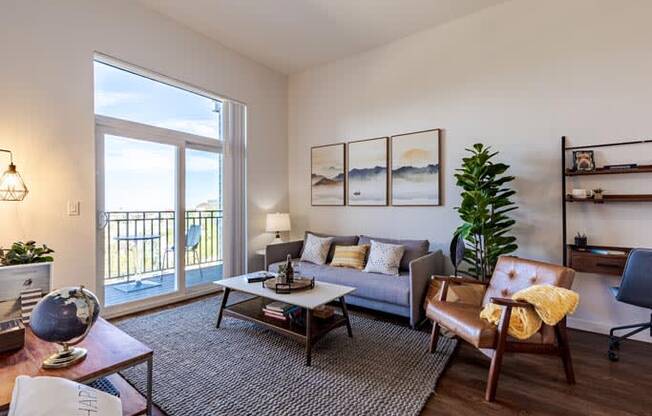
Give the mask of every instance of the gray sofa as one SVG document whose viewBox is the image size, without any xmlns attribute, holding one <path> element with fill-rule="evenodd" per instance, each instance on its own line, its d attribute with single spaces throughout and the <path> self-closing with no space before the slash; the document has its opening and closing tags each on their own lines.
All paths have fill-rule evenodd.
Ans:
<svg viewBox="0 0 652 416">
<path fill-rule="evenodd" d="M 335 236 L 311 232 L 316 235 L 333 237 L 333 242 L 325 266 L 306 262 L 300 262 L 301 274 L 315 278 L 316 280 L 355 287 L 356 291 L 346 297 L 347 303 L 409 318 L 410 326 L 415 327 L 422 319 L 424 315 L 422 304 L 431 276 L 443 272 L 443 256 L 441 251 L 429 252 L 429 240 L 401 240 L 360 236 Z M 374 273 L 367 273 L 356 269 L 330 266 L 336 245 L 348 245 L 369 244 L 372 239 L 377 241 L 404 245 L 406 249 L 399 270 L 399 277 Z M 285 261 L 289 253 L 293 259 L 300 259 L 303 247 L 303 240 L 266 246 L 266 267 L 269 271 L 276 272 L 279 265 Z"/>
</svg>

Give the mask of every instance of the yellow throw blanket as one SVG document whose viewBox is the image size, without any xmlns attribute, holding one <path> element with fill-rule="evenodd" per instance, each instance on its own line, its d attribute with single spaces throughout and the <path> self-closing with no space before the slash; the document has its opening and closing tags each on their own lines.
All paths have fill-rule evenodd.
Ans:
<svg viewBox="0 0 652 416">
<path fill-rule="evenodd" d="M 513 300 L 525 301 L 533 305 L 535 309 L 518 307 L 513 308 L 509 325 L 508 334 L 513 337 L 524 340 L 529 338 L 538 332 L 543 322 L 551 326 L 555 325 L 568 314 L 574 313 L 579 303 L 579 294 L 570 290 L 549 285 L 535 285 L 517 292 L 512 296 Z M 495 325 L 499 322 L 503 307 L 489 302 L 480 313 L 480 317 L 487 320 Z"/>
</svg>

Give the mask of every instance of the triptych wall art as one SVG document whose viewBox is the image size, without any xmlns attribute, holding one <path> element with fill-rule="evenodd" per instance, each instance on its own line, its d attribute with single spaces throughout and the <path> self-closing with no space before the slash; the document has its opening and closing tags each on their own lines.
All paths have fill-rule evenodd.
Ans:
<svg viewBox="0 0 652 416">
<path fill-rule="evenodd" d="M 429 130 L 386 137 L 313 147 L 311 151 L 311 202 L 313 206 L 386 206 L 390 204 L 394 206 L 440 206 L 440 129 Z"/>
</svg>

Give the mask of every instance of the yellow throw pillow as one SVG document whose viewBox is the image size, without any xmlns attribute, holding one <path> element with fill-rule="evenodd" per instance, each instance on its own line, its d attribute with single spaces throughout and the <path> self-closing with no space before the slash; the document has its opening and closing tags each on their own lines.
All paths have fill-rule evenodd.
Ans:
<svg viewBox="0 0 652 416">
<path fill-rule="evenodd" d="M 333 259 L 330 265 L 337 267 L 346 267 L 361 270 L 365 267 L 365 259 L 370 246 L 366 245 L 346 246 L 339 245 L 335 247 Z"/>
</svg>

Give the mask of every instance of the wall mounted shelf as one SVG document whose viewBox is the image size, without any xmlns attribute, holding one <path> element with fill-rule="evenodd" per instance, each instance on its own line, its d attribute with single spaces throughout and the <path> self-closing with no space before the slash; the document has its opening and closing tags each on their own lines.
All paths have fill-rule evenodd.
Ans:
<svg viewBox="0 0 652 416">
<path fill-rule="evenodd" d="M 574 245 L 567 245 L 568 266 L 579 272 L 615 275 L 622 275 L 627 257 L 632 248 L 600 246 L 588 246 L 584 248 L 580 248 Z M 593 251 L 605 251 L 611 253 L 621 252 L 617 254 L 605 254 Z"/>
<path fill-rule="evenodd" d="M 570 195 L 566 195 L 566 202 L 588 203 L 592 203 L 599 204 L 617 202 L 652 202 L 652 194 L 612 194 L 610 195 L 603 195 L 603 199 L 585 198 L 581 199 L 575 198 Z"/>
<path fill-rule="evenodd" d="M 613 168 L 609 169 L 603 168 L 597 168 L 592 171 L 574 171 L 570 169 L 566 169 L 566 176 L 587 176 L 596 175 L 619 174 L 648 173 L 652 173 L 652 165 L 641 165 L 631 168 Z"/>
<path fill-rule="evenodd" d="M 621 275 L 623 271 L 627 257 L 631 249 L 623 247 L 591 246 L 580 248 L 568 243 L 567 231 L 567 203 L 592 203 L 596 204 L 613 203 L 652 202 L 652 194 L 605 194 L 600 201 L 593 198 L 577 199 L 568 193 L 567 188 L 568 177 L 616 174 L 652 173 L 652 165 L 640 165 L 630 168 L 617 168 L 607 169 L 603 167 L 590 171 L 573 171 L 566 166 L 567 153 L 573 150 L 600 148 L 606 148 L 620 146 L 652 144 L 652 139 L 636 140 L 626 140 L 618 142 L 591 145 L 567 146 L 567 140 L 564 135 L 561 139 L 562 221 L 562 232 L 563 264 L 579 272 L 593 273 L 613 275 Z"/>
</svg>

